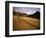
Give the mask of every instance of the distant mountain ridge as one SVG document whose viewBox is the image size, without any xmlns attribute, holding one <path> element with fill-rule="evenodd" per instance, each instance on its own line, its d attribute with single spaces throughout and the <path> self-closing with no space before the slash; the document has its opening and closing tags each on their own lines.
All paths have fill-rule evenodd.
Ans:
<svg viewBox="0 0 46 38">
<path fill-rule="evenodd" d="M 38 11 L 37 10 L 34 14 L 30 15 L 32 14 L 28 15 L 24 13 L 16 12 L 13 11 L 13 15 L 17 15 L 22 16 L 30 17 L 38 19 L 40 19 L 40 12 Z"/>
<path fill-rule="evenodd" d="M 40 13 L 41 12 L 37 11 L 33 14 L 28 16 L 30 17 L 38 19 L 40 19 Z"/>
</svg>

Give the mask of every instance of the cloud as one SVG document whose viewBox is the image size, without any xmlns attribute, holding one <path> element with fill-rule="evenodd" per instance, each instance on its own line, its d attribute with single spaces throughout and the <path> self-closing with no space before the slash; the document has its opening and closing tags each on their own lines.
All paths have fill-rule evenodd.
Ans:
<svg viewBox="0 0 46 38">
<path fill-rule="evenodd" d="M 26 13 L 27 15 L 35 13 L 37 11 L 41 12 L 40 11 L 40 8 L 34 8 L 30 7 L 32 8 L 28 7 L 13 7 L 13 11 L 19 12 L 22 13 Z"/>
</svg>

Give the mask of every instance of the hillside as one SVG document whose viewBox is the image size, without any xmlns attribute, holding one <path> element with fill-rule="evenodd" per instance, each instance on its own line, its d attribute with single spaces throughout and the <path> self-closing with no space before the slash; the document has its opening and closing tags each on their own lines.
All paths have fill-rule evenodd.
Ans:
<svg viewBox="0 0 46 38">
<path fill-rule="evenodd" d="M 36 30 L 40 29 L 40 20 L 29 17 L 25 17 L 19 16 L 19 19 L 17 15 L 16 17 L 14 14 L 13 19 L 13 31 L 20 30 Z"/>
<path fill-rule="evenodd" d="M 40 19 L 40 13 L 41 12 L 37 11 L 33 14 L 28 16 L 30 17 L 38 19 Z"/>
</svg>

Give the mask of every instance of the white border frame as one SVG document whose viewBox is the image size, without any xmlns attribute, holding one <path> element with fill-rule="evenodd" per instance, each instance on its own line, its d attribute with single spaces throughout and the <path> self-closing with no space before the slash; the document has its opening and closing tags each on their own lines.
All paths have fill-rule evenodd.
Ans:
<svg viewBox="0 0 46 38">
<path fill-rule="evenodd" d="M 43 33 L 43 5 L 39 5 L 29 4 L 19 4 L 17 3 L 13 4 L 15 3 L 10 3 L 9 6 L 9 35 L 14 35 L 27 34 L 32 34 Z M 32 30 L 20 31 L 14 31 L 12 30 L 13 28 L 12 29 L 13 25 L 13 7 L 33 7 L 40 8 L 40 13 L 41 11 L 40 15 L 41 13 L 40 18 L 41 18 L 40 21 L 40 30 Z"/>
</svg>

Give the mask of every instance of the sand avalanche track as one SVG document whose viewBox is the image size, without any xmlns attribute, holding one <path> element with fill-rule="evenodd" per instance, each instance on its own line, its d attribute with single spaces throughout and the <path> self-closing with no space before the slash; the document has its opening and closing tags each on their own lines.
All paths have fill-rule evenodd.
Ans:
<svg viewBox="0 0 46 38">
<path fill-rule="evenodd" d="M 18 17 L 14 15 L 13 18 L 13 28 L 14 32 L 16 30 L 34 30 L 35 28 L 35 30 L 40 28 L 40 20 L 28 17 L 25 17 L 19 16 L 19 19 Z"/>
</svg>

